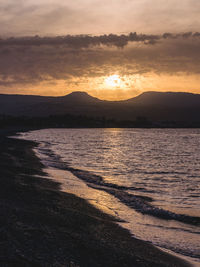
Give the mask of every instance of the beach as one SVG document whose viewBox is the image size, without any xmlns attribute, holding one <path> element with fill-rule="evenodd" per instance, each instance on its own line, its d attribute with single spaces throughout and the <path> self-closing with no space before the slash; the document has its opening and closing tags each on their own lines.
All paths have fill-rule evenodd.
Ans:
<svg viewBox="0 0 200 267">
<path fill-rule="evenodd" d="M 148 243 L 132 237 L 130 233 L 117 224 L 117 218 L 111 216 L 102 212 L 87 202 L 87 201 L 69 193 L 60 191 L 60 184 L 50 179 L 44 171 L 44 166 L 36 155 L 33 150 L 38 144 L 34 142 L 8 138 L 7 135 L 13 135 L 15 132 L 1 131 L 0 138 L 1 151 L 0 152 L 0 195 L 1 215 L 0 224 L 1 238 L 0 243 L 1 247 L 0 262 L 0 266 L 109 266 L 150 266 L 154 267 L 158 266 L 190 266 L 186 262 L 162 251 Z"/>
</svg>

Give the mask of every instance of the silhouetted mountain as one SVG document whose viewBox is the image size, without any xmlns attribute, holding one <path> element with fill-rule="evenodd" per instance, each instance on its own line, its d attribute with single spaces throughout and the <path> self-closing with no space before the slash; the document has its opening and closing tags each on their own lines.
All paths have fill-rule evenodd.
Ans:
<svg viewBox="0 0 200 267">
<path fill-rule="evenodd" d="M 152 105 L 156 106 L 160 105 L 168 107 L 189 107 L 200 106 L 200 95 L 196 94 L 180 92 L 164 92 L 166 93 L 158 92 L 145 92 L 140 95 L 136 97 L 132 98 L 128 100 L 127 101 L 135 104 L 153 106 Z"/>
<path fill-rule="evenodd" d="M 200 94 L 165 92 L 167 93 L 155 92 L 146 92 L 136 97 L 122 101 L 108 101 L 100 100 L 84 92 L 74 92 L 70 94 L 62 97 L 50 97 L 26 95 L 0 95 L 0 114 L 16 116 L 45 117 L 52 115 L 58 115 L 71 114 L 75 116 L 81 115 L 84 116 L 112 119 L 120 121 L 120 120 L 127 121 L 140 121 L 145 120 L 157 122 L 161 125 L 163 121 L 170 123 L 171 122 L 185 122 L 190 123 L 200 122 Z"/>
<path fill-rule="evenodd" d="M 89 103 L 87 102 L 93 103 L 91 102 L 95 103 L 100 101 L 102 101 L 97 98 L 91 96 L 87 93 L 86 92 L 76 91 L 77 92 L 73 92 L 65 96 L 61 97 L 58 98 L 62 101 L 69 101 L 82 102 Z"/>
</svg>

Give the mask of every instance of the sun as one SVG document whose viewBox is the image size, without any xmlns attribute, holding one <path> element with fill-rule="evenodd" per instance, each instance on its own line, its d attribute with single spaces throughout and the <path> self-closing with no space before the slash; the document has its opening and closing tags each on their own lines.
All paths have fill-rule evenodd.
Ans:
<svg viewBox="0 0 200 267">
<path fill-rule="evenodd" d="M 120 79 L 119 75 L 115 74 L 116 75 L 112 75 L 106 78 L 105 80 L 105 84 L 110 87 L 119 87 L 121 83 L 121 79 Z"/>
</svg>

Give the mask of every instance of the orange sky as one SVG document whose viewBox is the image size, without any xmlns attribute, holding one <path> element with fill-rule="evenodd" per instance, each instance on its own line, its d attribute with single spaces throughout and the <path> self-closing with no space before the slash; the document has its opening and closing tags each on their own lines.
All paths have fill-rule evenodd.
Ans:
<svg viewBox="0 0 200 267">
<path fill-rule="evenodd" d="M 72 83 L 68 86 L 65 80 L 54 81 L 56 82 L 52 84 L 48 83 L 42 82 L 36 85 L 31 85 L 23 87 L 18 85 L 18 86 L 9 87 L 9 89 L 5 88 L 5 92 L 4 90 L 3 93 L 15 94 L 29 94 L 51 96 L 56 96 L 65 95 L 70 93 L 74 91 L 83 91 L 87 92 L 91 95 L 105 100 L 116 100 L 127 99 L 138 95 L 145 91 L 166 91 L 185 92 L 200 93 L 200 79 L 199 75 L 192 75 L 186 76 L 182 75 L 178 76 L 156 75 L 150 74 L 145 77 L 141 75 L 135 75 L 128 77 L 119 76 L 119 79 L 127 79 L 128 83 L 127 85 L 123 83 L 118 86 L 109 85 L 105 82 L 108 77 L 92 78 L 86 81 L 82 80 L 77 82 Z"/>
<path fill-rule="evenodd" d="M 198 30 L 200 26 L 199 14 L 200 10 L 200 2 L 195 0 L 142 0 L 138 1 L 122 0 L 109 1 L 101 0 L 78 0 L 73 2 L 57 0 L 18 0 L 2 0 L 0 4 L 0 21 L 1 25 L 0 34 L 2 38 L 0 42 L 0 93 L 16 94 L 57 95 L 65 95 L 73 91 L 85 91 L 96 97 L 113 100 L 124 99 L 135 96 L 145 91 L 184 91 L 200 93 L 200 34 Z"/>
</svg>

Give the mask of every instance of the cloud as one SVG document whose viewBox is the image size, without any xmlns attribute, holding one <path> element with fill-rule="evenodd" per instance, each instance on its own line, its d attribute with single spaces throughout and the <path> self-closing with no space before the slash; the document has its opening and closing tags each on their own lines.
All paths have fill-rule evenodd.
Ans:
<svg viewBox="0 0 200 267">
<path fill-rule="evenodd" d="M 96 36 L 82 35 L 72 35 L 52 37 L 41 37 L 37 36 L 20 38 L 14 37 L 0 40 L 0 54 L 1 58 L 0 65 L 0 86 L 24 85 L 37 84 L 44 81 L 51 83 L 57 80 L 65 80 L 70 82 L 73 78 L 106 76 L 115 72 L 124 75 L 134 75 L 139 74 L 144 75 L 148 73 L 178 75 L 179 73 L 192 74 L 200 74 L 200 33 L 195 33 L 189 32 L 176 34 L 166 33 L 159 35 L 151 35 L 132 33 L 125 35 L 117 35 L 113 34 Z"/>
<path fill-rule="evenodd" d="M 140 32 L 157 33 L 173 30 L 177 32 L 184 31 L 197 31 L 200 26 L 200 22 L 198 18 L 200 10 L 200 2 L 196 0 L 136 0 L 84 0 L 68 1 L 58 0 L 0 0 L 0 35 L 7 36 L 20 36 L 40 34 L 41 35 L 58 35 L 88 33 L 96 34 L 113 32 L 116 33 L 129 32 L 133 28 Z"/>
<path fill-rule="evenodd" d="M 38 36 L 30 37 L 12 37 L 5 39 L 0 39 L 0 46 L 30 46 L 53 45 L 63 45 L 69 47 L 80 49 L 81 48 L 87 48 L 90 46 L 100 46 L 100 45 L 121 47 L 122 48 L 126 46 L 130 42 L 143 42 L 146 44 L 155 44 L 163 36 L 155 35 L 138 34 L 135 32 L 127 35 L 121 34 L 123 35 L 119 35 L 113 34 L 96 36 L 84 35 L 71 35 L 52 37 L 42 37 Z"/>
<path fill-rule="evenodd" d="M 113 34 L 95 36 L 89 35 L 71 35 L 52 37 L 41 37 L 37 35 L 36 36 L 20 37 L 16 37 L 4 38 L 0 39 L 0 47 L 11 46 L 41 46 L 48 45 L 53 46 L 53 45 L 57 46 L 60 45 L 70 47 L 76 49 L 87 48 L 91 46 L 98 46 L 102 45 L 109 46 L 115 46 L 119 48 L 123 48 L 132 42 L 141 42 L 145 44 L 156 44 L 159 40 L 168 39 L 190 39 L 195 41 L 195 39 L 200 39 L 200 32 L 191 33 L 193 32 L 179 33 L 180 34 L 165 33 L 162 35 L 157 35 L 137 34 L 136 32 L 132 32 L 126 35 L 124 34 L 119 35 Z"/>
</svg>

